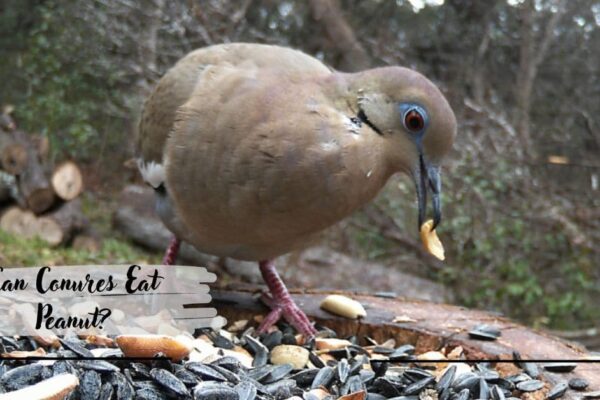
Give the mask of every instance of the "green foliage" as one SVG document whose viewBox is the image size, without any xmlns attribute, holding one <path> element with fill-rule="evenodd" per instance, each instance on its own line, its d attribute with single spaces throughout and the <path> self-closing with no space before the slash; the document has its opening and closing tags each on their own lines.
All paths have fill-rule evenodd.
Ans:
<svg viewBox="0 0 600 400">
<path fill-rule="evenodd" d="M 111 121 L 106 111 L 108 105 L 122 103 L 122 94 L 117 86 L 117 73 L 112 66 L 103 63 L 97 56 L 102 52 L 103 38 L 94 36 L 90 26 L 86 22 L 70 17 L 71 7 L 65 7 L 61 0 L 50 0 L 42 3 L 30 10 L 20 10 L 31 14 L 35 21 L 22 37 L 16 39 L 22 48 L 4 55 L 9 62 L 0 67 L 0 73 L 13 76 L 10 86 L 4 88 L 2 102 L 16 104 L 15 117 L 22 129 L 32 132 L 40 132 L 48 136 L 52 144 L 51 149 L 56 153 L 76 154 L 79 159 L 85 160 L 97 155 L 102 146 L 110 145 L 123 137 L 113 135 L 106 138 L 107 130 L 121 131 L 122 127 Z M 18 12 L 13 18 L 23 18 Z"/>
<path fill-rule="evenodd" d="M 452 173 L 445 175 L 443 203 L 445 207 L 444 220 L 438 231 L 446 249 L 447 259 L 443 271 L 420 266 L 413 271 L 434 279 L 452 288 L 458 303 L 469 307 L 493 310 L 535 326 L 542 325 L 558 329 L 572 329 L 576 327 L 589 327 L 592 321 L 600 320 L 600 309 L 595 306 L 600 290 L 594 271 L 592 254 L 571 245 L 563 229 L 545 220 L 543 210 L 536 209 L 521 193 L 521 188 L 530 178 L 520 175 L 507 163 L 501 161 L 475 169 L 463 161 L 452 167 Z M 393 183 L 377 198 L 377 204 L 396 219 L 400 232 L 412 237 L 410 213 L 416 214 L 413 199 L 414 192 L 407 193 Z M 354 238 L 361 257 L 388 255 L 402 251 L 395 242 L 383 238 L 377 229 L 357 229 Z M 361 227 L 367 224 L 364 215 L 357 215 L 356 219 Z M 404 270 L 408 269 L 402 258 L 393 264 L 401 265 Z"/>
</svg>

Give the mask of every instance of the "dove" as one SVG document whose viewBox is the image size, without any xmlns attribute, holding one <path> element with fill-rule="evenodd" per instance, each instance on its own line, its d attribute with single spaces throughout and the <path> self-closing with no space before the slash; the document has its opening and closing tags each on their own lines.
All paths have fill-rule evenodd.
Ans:
<svg viewBox="0 0 600 400">
<path fill-rule="evenodd" d="M 315 328 L 302 310 L 292 299 L 275 266 L 275 258 L 310 244 L 320 232 L 348 216 L 372 200 L 395 173 L 406 173 L 412 177 L 416 186 L 419 228 L 427 215 L 428 192 L 431 196 L 434 230 L 441 220 L 441 163 L 451 149 L 457 130 L 456 118 L 447 100 L 435 84 L 417 71 L 397 66 L 387 66 L 354 73 L 338 72 L 301 51 L 279 46 L 245 43 L 230 43 L 198 49 L 183 57 L 161 78 L 143 105 L 136 142 L 137 163 L 144 181 L 154 188 L 157 213 L 174 236 L 162 262 L 174 264 L 180 243 L 184 240 L 202 252 L 218 256 L 257 262 L 269 292 L 262 299 L 271 309 L 258 328 L 263 332 L 283 317 L 300 332 L 308 336 L 315 335 Z"/>
</svg>

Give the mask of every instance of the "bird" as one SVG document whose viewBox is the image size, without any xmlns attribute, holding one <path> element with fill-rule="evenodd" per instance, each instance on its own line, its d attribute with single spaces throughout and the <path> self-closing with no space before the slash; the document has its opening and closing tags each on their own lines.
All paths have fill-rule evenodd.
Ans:
<svg viewBox="0 0 600 400">
<path fill-rule="evenodd" d="M 457 132 L 457 122 L 451 106 L 437 86 L 419 72 L 401 66 L 386 66 L 353 73 L 339 72 L 301 51 L 282 46 L 248 43 L 227 43 L 200 48 L 186 55 L 164 74 L 144 103 L 135 140 L 137 165 L 145 182 L 154 189 L 157 214 L 174 236 L 163 258 L 163 264 L 174 264 L 182 240 L 203 252 L 217 256 L 257 262 L 269 292 L 263 295 L 263 301 L 271 310 L 257 329 L 263 333 L 283 318 L 306 337 L 315 335 L 316 329 L 304 312 L 292 299 L 275 266 L 275 258 L 310 244 L 318 234 L 370 202 L 395 173 L 405 173 L 412 177 L 416 188 L 419 228 L 427 215 L 427 196 L 431 193 L 434 230 L 441 220 L 441 164 L 452 147 Z"/>
</svg>

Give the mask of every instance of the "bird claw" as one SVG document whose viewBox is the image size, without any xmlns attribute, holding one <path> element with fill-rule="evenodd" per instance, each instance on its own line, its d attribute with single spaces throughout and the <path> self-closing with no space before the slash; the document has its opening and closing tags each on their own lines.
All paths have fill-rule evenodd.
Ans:
<svg viewBox="0 0 600 400">
<path fill-rule="evenodd" d="M 291 298 L 287 299 L 274 299 L 272 295 L 266 294 L 262 294 L 261 299 L 271 310 L 263 320 L 258 329 L 258 333 L 263 333 L 278 322 L 282 317 L 300 333 L 307 337 L 313 337 L 317 332 L 306 315 L 294 302 Z"/>
</svg>

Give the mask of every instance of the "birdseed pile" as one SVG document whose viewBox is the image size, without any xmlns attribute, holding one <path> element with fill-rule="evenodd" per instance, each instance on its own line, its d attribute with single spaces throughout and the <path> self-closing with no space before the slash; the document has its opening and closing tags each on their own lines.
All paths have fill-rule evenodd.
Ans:
<svg viewBox="0 0 600 400">
<path fill-rule="evenodd" d="M 407 400 L 502 400 L 516 398 L 559 400 L 568 390 L 579 391 L 582 398 L 600 398 L 600 392 L 586 392 L 588 384 L 584 379 L 575 379 L 552 387 L 540 377 L 543 369 L 558 373 L 572 371 L 577 365 L 567 363 L 540 365 L 521 360 L 516 363 L 467 363 L 461 347 L 447 348 L 416 355 L 414 346 L 389 340 L 379 344 L 365 337 L 367 344 L 360 345 L 357 337 L 338 338 L 334 331 L 320 326 L 317 338 L 306 341 L 288 326 L 282 325 L 268 333 L 257 335 L 247 321 L 237 321 L 227 330 L 197 332 L 197 336 L 124 336 L 113 338 L 98 336 L 82 337 L 71 334 L 40 347 L 41 339 L 1 337 L 1 350 L 5 358 L 0 366 L 0 399 L 25 398 L 29 400 L 46 399 L 200 399 L 241 400 L 264 399 L 297 399 L 314 400 L 333 399 L 358 400 L 365 399 L 376 400 L 388 398 Z M 493 340 L 498 333 L 484 326 L 470 332 L 473 339 Z M 42 357 L 65 358 L 61 360 L 25 359 L 20 357 Z M 155 356 L 147 359 L 133 358 L 149 355 Z"/>
</svg>

